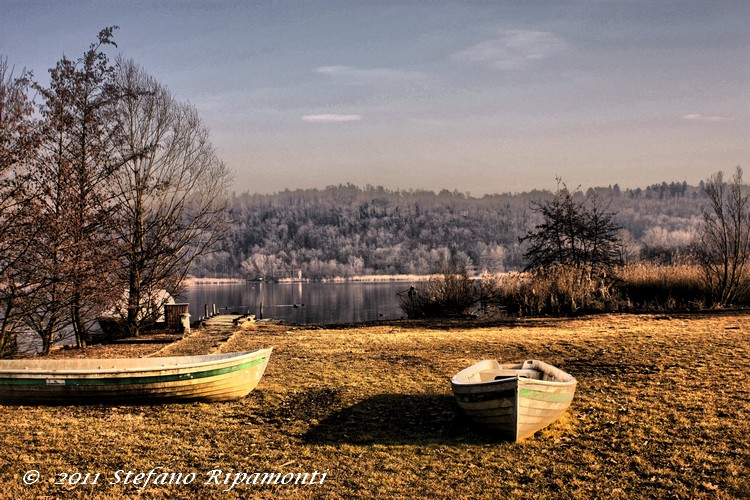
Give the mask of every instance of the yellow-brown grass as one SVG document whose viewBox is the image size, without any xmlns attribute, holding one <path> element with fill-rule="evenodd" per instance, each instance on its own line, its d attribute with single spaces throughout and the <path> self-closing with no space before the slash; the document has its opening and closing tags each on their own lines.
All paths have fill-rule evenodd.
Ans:
<svg viewBox="0 0 750 500">
<path fill-rule="evenodd" d="M 0 482 L 8 498 L 64 497 L 246 498 L 735 498 L 749 495 L 750 434 L 746 418 L 750 410 L 750 316 L 745 313 L 671 316 L 604 315 L 565 320 L 531 319 L 493 325 L 458 322 L 410 322 L 332 329 L 263 325 L 236 333 L 219 347 L 220 352 L 275 346 L 268 369 L 258 388 L 242 401 L 151 406 L 1 407 L 3 452 L 0 456 Z M 499 441 L 475 428 L 459 413 L 450 393 L 449 376 L 484 357 L 516 362 L 528 358 L 543 359 L 573 374 L 580 382 L 573 405 L 561 420 L 519 445 Z M 291 486 L 242 485 L 223 493 L 227 486 L 202 484 L 212 468 L 228 472 L 326 472 L 323 485 Z M 142 489 L 132 485 L 108 484 L 116 470 L 147 472 L 157 466 L 168 472 L 197 473 L 197 479 L 190 485 L 150 485 Z M 65 486 L 52 484 L 61 472 L 102 473 L 98 485 Z M 39 469 L 43 480 L 29 487 L 23 483 L 23 473 Z"/>
<path fill-rule="evenodd" d="M 709 292 L 705 285 L 701 268 L 697 265 L 683 264 L 677 264 L 668 266 L 646 263 L 638 263 L 623 268 L 618 275 L 620 279 L 619 288 L 622 300 L 626 302 L 625 307 L 636 308 L 640 310 L 649 309 L 655 310 L 694 309 L 706 306 L 709 301 Z"/>
<path fill-rule="evenodd" d="M 687 264 L 663 265 L 651 263 L 637 263 L 617 269 L 606 275 L 593 275 L 588 270 L 559 266 L 535 273 L 512 273 L 484 278 L 491 301 L 504 306 L 509 313 L 523 315 L 558 314 L 577 314 L 589 312 L 656 311 L 690 311 L 704 309 L 711 305 L 710 293 L 704 281 L 700 266 Z"/>
<path fill-rule="evenodd" d="M 487 282 L 492 300 L 504 306 L 511 314 L 528 315 L 551 314 L 557 315 L 596 311 L 618 310 L 619 306 L 613 285 L 612 276 L 593 276 L 590 269 L 561 266 L 554 266 L 537 272 L 527 273 L 512 273 L 500 276 Z"/>
</svg>

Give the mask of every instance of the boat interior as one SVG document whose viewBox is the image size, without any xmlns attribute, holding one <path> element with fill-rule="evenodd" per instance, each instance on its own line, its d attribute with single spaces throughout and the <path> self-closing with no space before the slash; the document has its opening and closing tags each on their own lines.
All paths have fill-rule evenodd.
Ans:
<svg viewBox="0 0 750 500">
<path fill-rule="evenodd" d="M 83 358 L 55 359 L 33 358 L 27 358 L 12 360 L 0 360 L 0 375 L 24 373 L 48 373 L 70 371 L 81 372 L 86 371 L 127 372 L 131 371 L 181 368 L 216 364 L 253 354 L 263 355 L 262 350 L 251 352 L 238 352 L 191 356 L 156 357 L 134 358 L 109 358 L 105 359 Z"/>
<path fill-rule="evenodd" d="M 486 370 L 479 372 L 481 382 L 498 380 L 515 377 L 532 379 L 537 380 L 543 380 L 543 372 L 533 369 L 501 369 L 499 370 Z"/>
<path fill-rule="evenodd" d="M 474 384 L 514 378 L 519 378 L 558 383 L 575 383 L 575 378 L 563 371 L 542 361 L 534 360 L 528 360 L 519 364 L 501 364 L 494 360 L 483 360 L 456 374 L 451 381 L 455 384 Z"/>
</svg>

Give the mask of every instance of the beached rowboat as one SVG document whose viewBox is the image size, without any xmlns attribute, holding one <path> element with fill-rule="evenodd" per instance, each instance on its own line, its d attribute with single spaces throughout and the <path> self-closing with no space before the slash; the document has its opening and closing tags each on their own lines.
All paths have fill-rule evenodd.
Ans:
<svg viewBox="0 0 750 500">
<path fill-rule="evenodd" d="M 528 360 L 521 364 L 513 365 L 502 365 L 493 360 L 483 360 L 463 370 L 454 376 L 451 381 L 453 392 L 459 406 L 473 420 L 498 433 L 506 439 L 513 441 L 522 440 L 554 422 L 571 404 L 577 383 L 574 377 L 563 371 L 542 361 Z"/>
<path fill-rule="evenodd" d="M 36 359 L 0 360 L 0 404 L 94 404 L 110 402 L 143 403 L 154 401 L 165 402 L 192 400 L 220 401 L 244 397 L 257 385 L 266 368 L 272 349 L 268 348 L 255 351 L 192 356 L 142 358 L 82 359 Z"/>
</svg>

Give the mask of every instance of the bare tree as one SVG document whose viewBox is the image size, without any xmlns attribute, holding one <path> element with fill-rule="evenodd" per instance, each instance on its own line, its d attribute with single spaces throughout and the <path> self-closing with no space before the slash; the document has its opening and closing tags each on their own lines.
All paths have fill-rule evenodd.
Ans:
<svg viewBox="0 0 750 500">
<path fill-rule="evenodd" d="M 576 201 L 565 185 L 561 184 L 552 200 L 534 203 L 531 209 L 541 215 L 543 221 L 520 240 L 529 244 L 525 256 L 528 262 L 527 270 L 536 270 L 558 265 L 579 269 L 588 269 L 592 272 L 608 271 L 620 262 L 620 226 L 614 222 L 615 213 L 608 211 L 607 207 L 601 207 L 596 194 L 589 195 L 581 201 Z"/>
<path fill-rule="evenodd" d="M 43 120 L 43 147 L 32 177 L 37 196 L 33 207 L 41 228 L 34 240 L 34 255 L 38 271 L 42 271 L 36 311 L 29 316 L 29 325 L 41 335 L 45 353 L 62 330 L 71 327 L 78 345 L 85 346 L 89 327 L 112 295 L 111 282 L 106 276 L 111 257 L 105 229 L 112 204 L 108 189 L 109 180 L 116 168 L 112 161 L 111 143 L 115 125 L 107 115 L 113 96 L 111 82 L 113 69 L 102 47 L 113 44 L 112 35 L 115 26 L 101 31 L 96 42 L 76 62 L 64 57 L 51 70 L 49 87 L 35 86 L 44 100 L 40 110 Z"/>
<path fill-rule="evenodd" d="M 714 174 L 704 183 L 704 189 L 709 201 L 709 210 L 703 211 L 703 221 L 698 238 L 696 253 L 703 271 L 706 284 L 711 292 L 714 303 L 721 305 L 726 305 L 746 297 L 750 287 L 748 260 L 750 256 L 750 199 L 742 180 L 743 170 L 738 166 L 729 182 L 725 181 L 722 171 Z"/>
<path fill-rule="evenodd" d="M 116 81 L 119 97 L 114 114 L 118 129 L 118 154 L 123 167 L 112 183 L 118 208 L 115 219 L 114 232 L 121 245 L 120 256 L 122 261 L 120 279 L 127 290 L 127 301 L 124 313 L 129 334 L 138 336 L 143 326 L 154 319 L 154 310 L 144 310 L 143 305 L 161 289 L 175 295 L 179 292 L 191 263 L 196 257 L 211 251 L 226 228 L 226 198 L 230 175 L 224 164 L 219 161 L 209 140 L 209 134 L 192 106 L 176 102 L 168 90 L 132 61 L 118 60 Z"/>
<path fill-rule="evenodd" d="M 31 73 L 23 70 L 18 78 L 13 76 L 13 69 L 8 67 L 7 58 L 0 57 L 0 358 L 14 354 L 18 347 L 18 335 L 22 328 L 24 313 L 23 305 L 26 301 L 29 290 L 19 273 L 19 263 L 26 253 L 26 236 L 33 228 L 25 214 L 30 197 L 27 189 L 25 168 L 38 148 L 38 137 L 35 121 L 32 117 L 34 109 L 29 93 Z"/>
<path fill-rule="evenodd" d="M 531 209 L 541 215 L 543 221 L 519 241 L 529 243 L 524 256 L 528 263 L 526 269 L 531 273 L 540 310 L 575 313 L 581 310 L 598 308 L 600 303 L 610 299 L 612 286 L 614 282 L 614 269 L 621 261 L 620 226 L 614 222 L 615 213 L 601 207 L 596 193 L 591 191 L 580 201 L 557 179 L 561 186 L 551 200 L 534 203 Z"/>
</svg>

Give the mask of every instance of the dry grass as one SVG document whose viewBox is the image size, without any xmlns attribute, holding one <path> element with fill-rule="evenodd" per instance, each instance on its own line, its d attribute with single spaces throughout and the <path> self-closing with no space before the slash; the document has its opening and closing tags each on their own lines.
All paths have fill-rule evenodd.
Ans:
<svg viewBox="0 0 750 500">
<path fill-rule="evenodd" d="M 736 498 L 750 495 L 750 434 L 746 418 L 750 410 L 750 316 L 746 312 L 683 316 L 605 315 L 563 320 L 531 319 L 493 325 L 458 322 L 414 322 L 332 329 L 262 325 L 242 330 L 213 350 L 227 351 L 276 346 L 267 371 L 258 388 L 242 401 L 152 406 L 1 407 L 3 451 L 0 460 L 0 481 L 7 496 L 16 498 L 49 497 L 264 498 Z M 489 357 L 509 361 L 537 358 L 546 360 L 577 376 L 580 386 L 570 410 L 560 421 L 522 444 L 504 443 L 478 431 L 458 413 L 450 393 L 449 376 L 477 360 Z M 324 485 L 289 486 L 243 485 L 225 493 L 223 485 L 202 485 L 210 469 L 237 472 L 327 472 Z M 150 485 L 144 489 L 108 483 L 117 469 L 147 472 L 156 466 L 170 472 L 197 473 L 197 479 L 190 485 Z M 58 472 L 102 473 L 99 484 L 73 487 L 53 484 Z M 44 478 L 33 487 L 22 484 L 23 472 L 37 468 Z M 129 346 L 130 353 L 149 354 L 164 346 Z"/>
<path fill-rule="evenodd" d="M 486 283 L 490 301 L 502 305 L 509 313 L 522 315 L 559 314 L 575 314 L 597 312 L 614 312 L 695 311 L 705 309 L 711 305 L 711 294 L 705 283 L 703 272 L 699 266 L 688 264 L 661 265 L 653 263 L 640 262 L 617 269 L 613 275 L 592 276 L 588 270 L 559 266 L 535 273 L 512 273 L 488 277 Z M 738 304 L 746 305 L 750 303 L 747 297 L 739 297 Z"/>
<path fill-rule="evenodd" d="M 672 310 L 676 309 L 687 310 L 704 308 L 710 301 L 710 293 L 705 284 L 703 272 L 699 266 L 686 264 L 662 265 L 643 263 L 638 263 L 626 267 L 621 270 L 619 277 L 621 281 L 619 287 L 620 294 L 627 303 L 625 307 L 643 310 Z"/>
<path fill-rule="evenodd" d="M 614 290 L 612 277 L 606 276 L 593 276 L 590 269 L 559 266 L 553 267 L 536 272 L 501 275 L 487 283 L 493 301 L 502 305 L 512 314 L 525 315 L 555 314 L 577 314 L 594 311 L 614 311 L 619 309 L 617 297 L 613 296 Z"/>
</svg>

